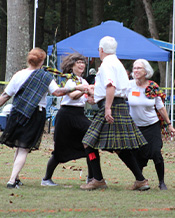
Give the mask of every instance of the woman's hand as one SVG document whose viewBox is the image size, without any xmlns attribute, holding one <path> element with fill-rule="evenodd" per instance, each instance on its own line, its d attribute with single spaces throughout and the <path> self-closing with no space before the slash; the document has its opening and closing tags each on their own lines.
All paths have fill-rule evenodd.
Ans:
<svg viewBox="0 0 175 218">
<path fill-rule="evenodd" d="M 80 84 L 75 87 L 77 91 L 78 90 L 86 93 L 88 91 L 89 85 L 85 84 Z"/>
<path fill-rule="evenodd" d="M 175 134 L 175 130 L 172 125 L 168 125 L 168 131 L 170 132 L 171 136 L 174 136 Z"/>
</svg>

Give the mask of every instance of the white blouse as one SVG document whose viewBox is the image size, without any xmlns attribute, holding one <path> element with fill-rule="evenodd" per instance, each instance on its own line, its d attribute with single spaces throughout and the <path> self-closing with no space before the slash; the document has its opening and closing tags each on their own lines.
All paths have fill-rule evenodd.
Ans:
<svg viewBox="0 0 175 218">
<path fill-rule="evenodd" d="M 129 81 L 128 94 L 128 101 L 130 109 L 130 114 L 137 126 L 147 126 L 156 123 L 159 119 L 155 110 L 155 106 L 156 107 L 158 111 L 160 109 L 165 106 L 164 105 L 160 97 L 156 97 L 153 99 L 148 99 L 145 95 L 145 88 L 138 87 L 136 84 L 135 80 L 131 80 Z"/>
<path fill-rule="evenodd" d="M 87 99 L 84 94 L 83 96 L 82 96 L 78 99 L 73 100 L 68 96 L 70 95 L 64 95 L 62 101 L 61 100 L 61 105 L 66 105 L 73 106 L 84 107 L 87 100 Z M 73 79 L 70 79 L 66 82 L 65 87 L 65 88 L 69 88 L 74 87 L 76 86 L 76 82 L 74 81 L 71 80 Z M 80 82 L 81 80 L 82 84 L 86 84 L 88 85 L 87 81 L 81 77 L 79 77 L 77 76 Z"/>
</svg>

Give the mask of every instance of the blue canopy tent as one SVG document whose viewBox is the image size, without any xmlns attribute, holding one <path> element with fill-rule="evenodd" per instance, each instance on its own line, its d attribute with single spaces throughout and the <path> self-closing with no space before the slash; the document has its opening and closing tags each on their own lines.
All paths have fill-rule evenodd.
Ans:
<svg viewBox="0 0 175 218">
<path fill-rule="evenodd" d="M 65 39 L 57 43 L 57 56 L 66 55 L 64 54 L 78 52 L 82 54 L 87 57 L 99 57 L 98 48 L 99 42 L 101 38 L 107 35 L 113 37 L 117 40 L 118 44 L 117 51 L 117 58 L 122 59 L 134 60 L 139 58 L 143 58 L 149 61 L 169 61 L 169 52 L 165 51 L 152 43 L 148 39 L 141 35 L 123 26 L 123 23 L 115 21 L 107 21 L 103 22 L 99 25 L 80 32 Z M 51 55 L 53 45 L 49 45 L 47 50 L 48 55 Z"/>
</svg>

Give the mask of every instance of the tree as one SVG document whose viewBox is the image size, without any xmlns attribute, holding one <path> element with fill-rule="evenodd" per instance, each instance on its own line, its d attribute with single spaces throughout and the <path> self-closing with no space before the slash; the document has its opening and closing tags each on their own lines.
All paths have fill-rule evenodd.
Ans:
<svg viewBox="0 0 175 218">
<path fill-rule="evenodd" d="M 68 0 L 68 15 L 67 19 L 68 35 L 66 36 L 70 36 L 74 34 L 75 34 L 76 18 L 76 0 Z"/>
<path fill-rule="evenodd" d="M 22 68 L 26 67 L 26 58 L 27 54 L 31 48 L 30 46 L 31 44 L 31 40 L 34 38 L 29 34 L 31 34 L 30 29 L 30 13 L 32 5 L 33 7 L 33 2 L 26 0 L 20 1 L 22 0 L 7 0 L 7 15 L 8 19 L 7 36 L 7 48 L 6 75 L 6 80 L 9 81 L 14 73 Z"/>
<path fill-rule="evenodd" d="M 61 36 L 60 35 L 61 40 L 65 38 L 66 38 L 66 23 L 67 9 L 66 11 L 67 6 L 67 2 L 65 0 L 61 0 L 60 15 L 60 28 L 61 26 L 60 30 Z"/>
<path fill-rule="evenodd" d="M 152 6 L 151 4 L 152 0 L 143 0 L 143 2 L 147 16 L 149 28 L 150 33 L 152 38 L 159 39 L 158 31 L 157 28 L 155 19 L 153 13 Z M 160 73 L 160 86 L 165 86 L 165 64 L 161 62 L 158 62 L 159 69 Z"/>
<path fill-rule="evenodd" d="M 45 19 L 46 5 L 46 0 L 39 0 L 38 4 L 37 15 L 36 23 L 37 23 L 36 39 L 36 47 L 41 47 L 43 45 L 44 41 L 44 23 Z M 33 24 L 33 19 L 29 19 L 32 21 Z M 32 18 L 34 16 L 30 17 Z M 31 11 L 33 11 L 32 9 Z"/>
<path fill-rule="evenodd" d="M 89 27 L 88 23 L 88 19 L 86 18 L 88 18 L 87 9 L 87 0 L 81 1 L 83 0 L 79 0 L 80 12 L 80 16 L 79 14 L 80 20 L 79 18 L 80 22 L 80 29 L 83 30 L 88 28 Z"/>
<path fill-rule="evenodd" d="M 7 41 L 7 5 L 6 1 L 1 0 L 0 3 L 0 23 L 1 21 L 0 30 L 1 34 L 0 43 L 0 73 L 1 71 L 0 76 L 0 81 L 4 81 L 5 77 L 6 67 L 6 49 L 7 43 L 6 45 Z"/>
<path fill-rule="evenodd" d="M 93 26 L 99 25 L 103 20 L 104 16 L 104 0 L 93 0 Z"/>
</svg>

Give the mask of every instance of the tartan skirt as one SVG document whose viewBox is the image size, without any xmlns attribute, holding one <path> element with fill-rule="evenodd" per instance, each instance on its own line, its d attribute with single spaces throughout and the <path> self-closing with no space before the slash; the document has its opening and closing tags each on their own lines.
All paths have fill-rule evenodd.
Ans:
<svg viewBox="0 0 175 218">
<path fill-rule="evenodd" d="M 129 110 L 127 105 L 124 101 L 124 103 L 115 104 L 111 106 L 112 113 L 113 119 L 114 117 L 114 122 L 111 124 L 108 123 L 105 118 L 105 110 L 104 106 L 100 109 L 98 113 L 92 122 L 82 141 L 85 144 L 95 149 L 99 149 L 113 151 L 128 149 L 136 149 L 148 143 L 146 141 L 139 129 L 134 122 L 129 114 Z"/>
<path fill-rule="evenodd" d="M 18 118 L 18 117 L 22 115 L 18 112 L 14 110 L 10 113 L 9 118 L 8 118 L 6 127 L 3 132 L 0 138 L 0 142 L 1 144 L 5 144 L 10 147 L 18 147 L 31 150 L 35 150 L 39 149 L 40 144 L 42 136 L 44 129 L 46 117 L 46 111 L 44 107 L 40 112 L 39 107 L 37 107 L 29 120 L 25 126 L 22 125 L 17 122 Z"/>
</svg>

